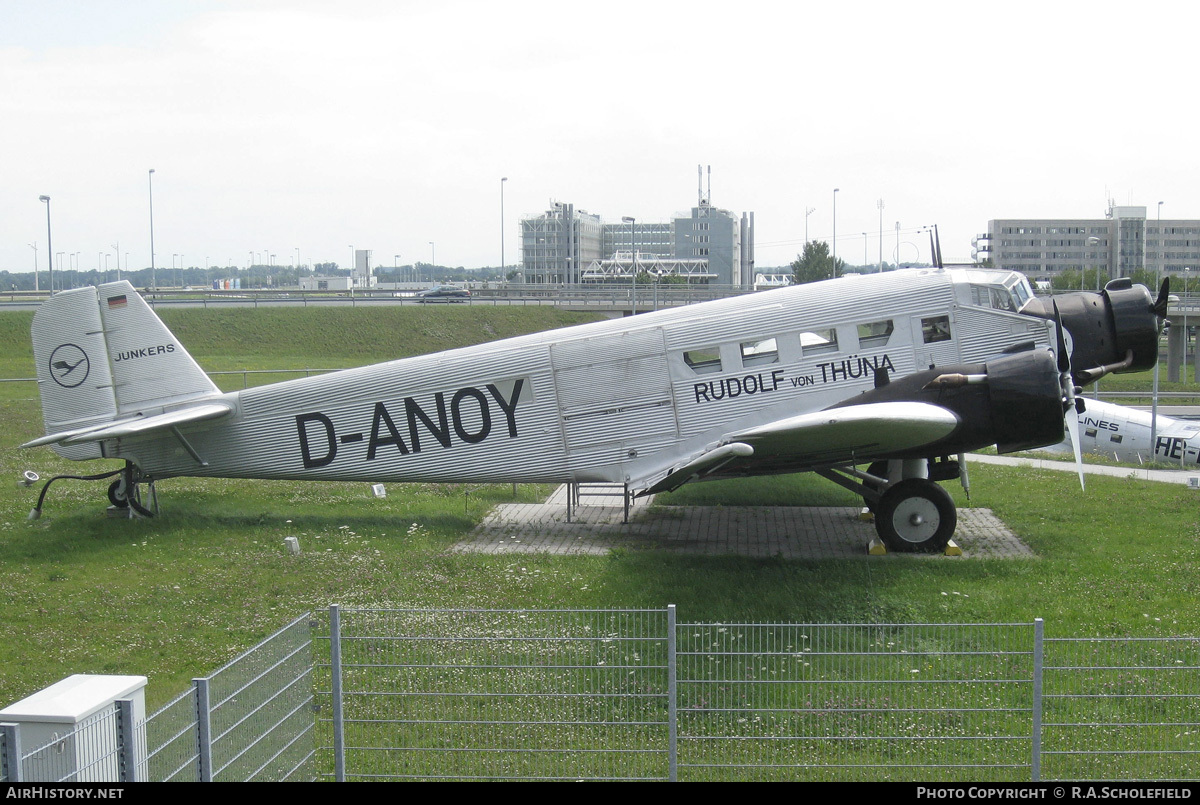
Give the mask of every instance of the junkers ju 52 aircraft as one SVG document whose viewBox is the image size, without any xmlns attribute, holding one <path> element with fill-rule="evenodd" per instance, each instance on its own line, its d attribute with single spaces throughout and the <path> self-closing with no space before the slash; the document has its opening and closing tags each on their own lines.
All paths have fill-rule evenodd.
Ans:
<svg viewBox="0 0 1200 805">
<path fill-rule="evenodd" d="M 68 459 L 124 459 L 108 492 L 113 503 L 149 513 L 139 502 L 138 485 L 175 476 L 366 481 L 618 483 L 632 494 L 654 493 L 699 480 L 813 470 L 863 496 L 874 509 L 877 532 L 891 551 L 941 550 L 957 527 L 956 505 L 938 482 L 961 477 L 956 454 L 995 444 L 1002 453 L 1055 444 L 1064 438 L 1064 412 L 1076 404 L 1077 385 L 1111 372 L 1153 367 L 1166 303 L 1165 288 L 1155 303 L 1146 287 L 1115 280 L 1102 292 L 1056 296 L 1057 307 L 1034 298 L 1026 278 L 1019 273 L 936 268 L 842 278 L 583 325 L 222 394 L 127 281 L 55 294 L 35 314 L 32 331 L 46 434 L 23 446 L 50 445 Z"/>
<path fill-rule="evenodd" d="M 1178 465 L 1183 468 L 1200 466 L 1200 422 L 1158 415 L 1155 422 L 1151 412 L 1088 398 L 1086 402 L 1086 409 L 1078 414 L 1079 444 L 1083 453 L 1105 456 L 1121 461 L 1138 463 L 1152 461 Z M 1071 452 L 1073 445 L 1065 442 L 1045 448 L 1048 452 Z"/>
</svg>

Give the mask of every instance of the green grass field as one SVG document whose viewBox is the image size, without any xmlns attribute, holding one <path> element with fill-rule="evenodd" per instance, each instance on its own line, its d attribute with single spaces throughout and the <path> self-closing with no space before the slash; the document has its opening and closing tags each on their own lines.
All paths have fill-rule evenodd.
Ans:
<svg viewBox="0 0 1200 805">
<path fill-rule="evenodd" d="M 158 484 L 163 516 L 152 520 L 106 519 L 103 484 L 62 481 L 53 486 L 43 519 L 26 521 L 39 489 L 17 486 L 19 472 L 31 468 L 43 476 L 100 470 L 60 459 L 47 448 L 19 452 L 16 445 L 43 433 L 34 383 L 0 383 L 0 479 L 0 563 L 4 640 L 0 642 L 0 707 L 72 673 L 129 673 L 149 676 L 148 701 L 153 708 L 307 609 L 328 606 L 558 608 L 660 607 L 675 602 L 688 620 L 826 622 L 1026 622 L 1044 616 L 1049 636 L 1199 635 L 1200 494 L 1182 487 L 1115 478 L 1091 478 L 1085 495 L 1070 474 L 973 465 L 971 505 L 993 508 L 1038 555 L 1032 560 L 965 560 L 895 556 L 814 562 L 680 556 L 626 549 L 603 557 L 457 555 L 448 551 L 497 502 L 512 500 L 513 486 L 389 485 L 386 498 L 375 498 L 365 484 L 175 479 Z M 163 317 L 207 370 L 350 366 L 583 321 L 552 309 L 454 308 L 170 310 Z M 698 486 L 673 496 L 674 500 L 725 503 L 855 505 L 846 491 L 810 475 Z M 0 377 L 32 377 L 28 314 L 0 313 Z M 282 542 L 287 535 L 300 538 L 303 555 L 289 557 Z M 519 498 L 540 500 L 549 489 L 522 485 Z M 946 484 L 964 506 L 958 485 Z"/>
</svg>

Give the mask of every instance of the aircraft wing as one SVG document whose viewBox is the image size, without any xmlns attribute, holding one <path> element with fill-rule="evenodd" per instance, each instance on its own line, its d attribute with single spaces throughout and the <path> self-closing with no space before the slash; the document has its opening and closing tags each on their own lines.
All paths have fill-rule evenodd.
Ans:
<svg viewBox="0 0 1200 805">
<path fill-rule="evenodd" d="M 915 449 L 950 435 L 960 424 L 959 416 L 946 408 L 925 402 L 893 401 L 840 407 L 789 417 L 727 435 L 720 446 L 700 453 L 678 466 L 670 468 L 656 480 L 652 477 L 629 483 L 634 488 L 647 484 L 642 495 L 671 490 L 693 480 L 738 475 L 750 475 L 806 470 L 837 463 L 862 462 Z"/>
<path fill-rule="evenodd" d="M 165 430 L 184 424 L 221 418 L 232 413 L 233 409 L 230 405 L 222 403 L 206 403 L 192 406 L 156 415 L 126 419 L 50 434 L 23 444 L 22 449 L 51 444 L 69 445 L 100 441 L 158 430 Z"/>
</svg>

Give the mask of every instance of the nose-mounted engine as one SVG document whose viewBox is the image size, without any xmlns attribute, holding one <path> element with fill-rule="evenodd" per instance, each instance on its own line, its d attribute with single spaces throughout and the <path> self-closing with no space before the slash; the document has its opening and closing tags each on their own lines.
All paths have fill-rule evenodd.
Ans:
<svg viewBox="0 0 1200 805">
<path fill-rule="evenodd" d="M 1157 361 L 1158 338 L 1163 326 L 1167 305 L 1168 281 L 1164 280 L 1157 300 L 1153 300 L 1148 289 L 1142 285 L 1133 285 L 1129 278 L 1121 278 L 1109 282 L 1101 293 L 1079 292 L 1054 296 L 1051 300 L 1033 299 L 1023 308 L 1020 313 L 1051 320 L 1056 318 L 1053 306 L 1057 305 L 1058 317 L 1072 338 L 1071 367 L 1075 382 L 1081 384 L 1090 383 L 1108 373 L 1142 371 L 1153 367 Z"/>
</svg>

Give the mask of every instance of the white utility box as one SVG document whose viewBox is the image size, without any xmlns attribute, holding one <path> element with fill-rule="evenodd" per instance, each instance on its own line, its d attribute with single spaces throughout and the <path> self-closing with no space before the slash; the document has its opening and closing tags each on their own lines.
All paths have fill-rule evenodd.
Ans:
<svg viewBox="0 0 1200 805">
<path fill-rule="evenodd" d="M 78 674 L 68 677 L 0 711 L 0 722 L 19 724 L 21 752 L 29 756 L 22 766 L 24 781 L 113 782 L 118 781 L 118 732 L 113 703 L 122 700 L 132 701 L 133 724 L 126 727 L 134 738 L 136 764 L 144 763 L 145 741 L 145 676 L 87 675 Z"/>
</svg>

